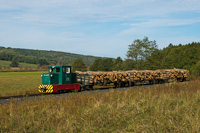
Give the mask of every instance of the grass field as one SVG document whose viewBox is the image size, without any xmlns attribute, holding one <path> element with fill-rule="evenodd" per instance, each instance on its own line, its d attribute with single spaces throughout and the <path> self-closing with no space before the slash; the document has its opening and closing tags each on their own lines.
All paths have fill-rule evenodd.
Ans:
<svg viewBox="0 0 200 133">
<path fill-rule="evenodd" d="M 37 64 L 33 64 L 23 63 L 19 63 L 19 67 L 25 67 L 36 68 L 39 66 Z M 11 61 L 8 61 L 0 60 L 0 67 L 10 67 Z"/>
<path fill-rule="evenodd" d="M 0 72 L 0 98 L 1 96 L 5 96 L 22 95 L 29 94 L 38 93 L 38 85 L 41 84 L 42 80 L 41 78 L 41 74 L 45 72 L 44 71 L 40 71 L 38 72 Z"/>
<path fill-rule="evenodd" d="M 87 94 L 83 93 L 73 93 L 69 96 L 60 98 L 51 97 L 32 100 L 26 100 L 19 103 L 11 102 L 10 104 L 0 105 L 0 131 L 3 132 L 66 132 L 200 132 L 200 80 L 191 81 L 180 83 L 175 83 L 164 85 L 159 85 L 150 88 L 130 89 L 122 91 L 118 91 L 110 90 L 109 92 L 101 93 L 100 92 Z"/>
</svg>

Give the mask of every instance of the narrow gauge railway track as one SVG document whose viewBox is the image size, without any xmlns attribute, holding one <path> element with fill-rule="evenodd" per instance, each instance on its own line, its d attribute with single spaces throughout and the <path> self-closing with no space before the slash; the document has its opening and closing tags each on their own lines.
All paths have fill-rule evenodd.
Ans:
<svg viewBox="0 0 200 133">
<path fill-rule="evenodd" d="M 44 93 L 46 94 L 34 94 L 22 95 L 8 96 L 0 97 L 0 100 L 3 100 L 15 98 L 19 98 L 32 97 L 36 96 L 47 95 L 49 93 Z"/>
<path fill-rule="evenodd" d="M 58 96 L 63 94 L 67 94 L 71 92 L 61 92 L 59 93 L 54 94 L 50 93 L 44 93 L 34 94 L 22 95 L 8 96 L 0 97 L 0 100 L 4 100 L 15 99 L 27 98 L 32 97 L 36 97 L 50 95 Z M 102 89 L 102 90 L 114 88 L 112 87 L 104 87 L 100 88 L 91 90 L 83 90 L 88 92 L 97 90 Z"/>
<path fill-rule="evenodd" d="M 4 100 L 13 99 L 20 98 L 35 97 L 39 96 L 52 95 L 66 94 L 68 92 L 62 92 L 60 93 L 53 94 L 51 93 L 44 93 L 32 94 L 22 95 L 8 96 L 0 97 L 0 100 Z M 102 90 L 107 89 L 114 88 L 112 86 L 110 87 L 107 86 L 106 88 L 105 86 L 100 88 L 94 89 L 92 90 L 95 90 L 104 89 Z M 83 90 L 86 91 L 92 91 L 90 90 Z"/>
<path fill-rule="evenodd" d="M 114 86 L 102 86 L 101 88 L 97 88 L 92 90 L 85 90 L 81 92 L 72 93 L 70 92 L 66 92 L 54 94 L 50 93 L 36 94 L 24 95 L 10 96 L 4 97 L 0 97 L 0 104 L 6 104 L 10 103 L 11 99 L 16 101 L 17 102 L 23 101 L 27 99 L 30 100 L 35 99 L 39 99 L 43 97 L 41 96 L 48 97 L 46 96 L 50 97 L 50 96 L 55 98 L 55 97 L 59 98 L 60 97 L 64 97 L 74 94 L 81 94 L 81 93 L 83 94 L 96 93 L 97 91 L 101 93 L 107 92 L 111 89 L 113 88 L 114 89 L 114 90 L 121 91 L 129 89 L 137 89 L 143 87 L 153 87 L 157 85 L 165 85 L 170 83 L 164 83 L 162 84 L 145 84 L 136 86 L 128 87 L 115 88 L 112 87 Z"/>
<path fill-rule="evenodd" d="M 9 103 L 14 100 L 14 101 L 18 102 L 28 99 L 29 100 L 37 98 L 44 96 L 50 95 L 54 95 L 52 94 L 44 93 L 46 94 L 36 94 L 22 95 L 10 96 L 0 97 L 0 104 L 5 104 Z"/>
</svg>

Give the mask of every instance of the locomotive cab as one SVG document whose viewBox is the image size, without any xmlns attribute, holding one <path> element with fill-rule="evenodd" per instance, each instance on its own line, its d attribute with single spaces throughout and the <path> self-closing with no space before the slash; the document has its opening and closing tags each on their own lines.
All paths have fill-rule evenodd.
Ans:
<svg viewBox="0 0 200 133">
<path fill-rule="evenodd" d="M 42 76 L 42 85 L 39 86 L 39 91 L 41 92 L 45 92 L 49 93 L 61 91 L 61 90 L 74 89 L 78 90 L 80 89 L 80 85 L 77 84 L 77 82 L 76 73 L 72 73 L 71 70 L 71 66 L 65 65 L 50 65 L 48 68 L 48 73 L 43 73 Z"/>
</svg>

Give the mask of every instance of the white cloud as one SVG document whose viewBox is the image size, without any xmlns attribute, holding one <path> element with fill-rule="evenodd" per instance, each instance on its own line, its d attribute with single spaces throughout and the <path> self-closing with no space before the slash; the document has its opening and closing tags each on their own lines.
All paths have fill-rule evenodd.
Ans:
<svg viewBox="0 0 200 133">
<path fill-rule="evenodd" d="M 11 9 L 14 18 L 18 17 L 22 20 L 28 22 L 35 22 L 42 23 L 40 22 L 49 23 L 56 23 L 71 22 L 71 23 L 76 22 L 90 21 L 91 22 L 100 22 L 121 21 L 131 21 L 139 17 L 139 18 L 151 16 L 156 17 L 161 17 L 169 14 L 170 13 L 184 11 L 196 11 L 200 12 L 200 0 L 172 0 L 168 1 L 164 0 L 111 0 L 54 0 L 36 0 L 32 1 L 22 0 L 0 0 L 0 13 L 2 9 L 6 11 Z M 15 14 L 14 10 L 22 10 L 25 12 Z"/>
<path fill-rule="evenodd" d="M 200 22 L 200 18 L 198 19 L 153 19 L 146 21 L 148 22 L 134 23 L 130 25 L 133 26 L 152 27 L 167 26 L 177 26 L 186 25 L 190 25 L 195 23 L 199 23 Z"/>
</svg>

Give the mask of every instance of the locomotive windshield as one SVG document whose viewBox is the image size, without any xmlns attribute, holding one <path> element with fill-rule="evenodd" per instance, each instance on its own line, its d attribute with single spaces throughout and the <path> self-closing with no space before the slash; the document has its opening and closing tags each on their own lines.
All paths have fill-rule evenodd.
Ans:
<svg viewBox="0 0 200 133">
<path fill-rule="evenodd" d="M 71 68 L 69 67 L 59 67 L 61 66 L 57 67 L 54 66 L 50 67 L 49 68 L 49 73 L 61 73 L 59 72 L 66 73 L 71 73 Z"/>
<path fill-rule="evenodd" d="M 57 73 L 61 72 L 60 71 L 60 67 L 50 67 L 49 70 L 50 73 L 56 72 Z M 55 68 L 55 72 L 54 70 Z"/>
<path fill-rule="evenodd" d="M 53 73 L 54 69 L 53 67 L 50 67 L 49 72 L 52 73 Z"/>
</svg>

